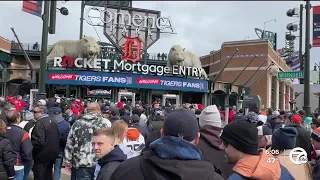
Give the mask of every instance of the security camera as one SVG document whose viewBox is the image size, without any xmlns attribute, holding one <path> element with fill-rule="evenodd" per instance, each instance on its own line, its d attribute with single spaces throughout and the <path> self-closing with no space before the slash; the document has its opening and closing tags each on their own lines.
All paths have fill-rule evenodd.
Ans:
<svg viewBox="0 0 320 180">
<path fill-rule="evenodd" d="M 67 14 L 68 16 L 69 12 L 67 8 L 65 7 L 63 7 L 59 9 L 61 14 L 66 16 Z"/>
</svg>

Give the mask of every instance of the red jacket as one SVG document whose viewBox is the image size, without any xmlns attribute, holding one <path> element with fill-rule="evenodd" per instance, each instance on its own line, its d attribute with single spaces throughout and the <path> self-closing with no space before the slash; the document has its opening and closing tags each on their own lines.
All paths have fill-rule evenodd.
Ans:
<svg viewBox="0 0 320 180">
<path fill-rule="evenodd" d="M 85 107 L 81 105 L 80 104 L 79 111 L 81 114 L 85 109 Z"/>
<path fill-rule="evenodd" d="M 80 114 L 79 110 L 75 104 L 72 104 L 72 110 L 73 114 L 74 114 L 78 117 Z"/>
<path fill-rule="evenodd" d="M 18 100 L 12 97 L 8 96 L 6 96 L 6 100 L 10 101 L 15 107 L 17 111 L 21 112 L 22 111 L 24 107 L 29 106 L 29 104 L 27 104 L 22 100 Z"/>
<path fill-rule="evenodd" d="M 228 123 L 231 123 L 233 120 L 233 118 L 236 113 L 234 110 L 230 110 L 228 118 Z"/>
</svg>

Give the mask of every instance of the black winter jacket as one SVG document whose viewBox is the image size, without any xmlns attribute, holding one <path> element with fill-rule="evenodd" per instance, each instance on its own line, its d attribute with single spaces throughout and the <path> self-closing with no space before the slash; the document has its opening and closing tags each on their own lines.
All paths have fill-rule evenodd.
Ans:
<svg viewBox="0 0 320 180">
<path fill-rule="evenodd" d="M 7 177 L 12 177 L 15 175 L 14 166 L 15 161 L 14 160 L 14 154 L 13 154 L 9 139 L 5 137 L 0 135 L 0 179 L 2 180 L 6 180 L 9 178 Z"/>
<path fill-rule="evenodd" d="M 109 180 L 111 176 L 114 171 L 120 164 L 122 162 L 127 159 L 127 157 L 119 147 L 120 146 L 116 146 L 114 149 L 105 156 L 98 160 L 98 163 L 101 167 L 100 171 L 97 177 L 97 180 Z"/>
<path fill-rule="evenodd" d="M 17 125 L 8 125 L 7 128 L 6 136 L 10 141 L 11 146 L 15 157 L 15 165 L 19 166 L 25 164 L 32 162 L 32 149 L 33 149 L 31 141 L 29 135 L 30 134 Z"/>
<path fill-rule="evenodd" d="M 221 176 L 215 172 L 214 166 L 210 163 L 205 161 L 195 160 L 179 160 L 175 159 L 171 160 L 166 160 L 162 159 L 157 156 L 156 152 L 151 150 L 145 152 L 140 156 L 135 157 L 127 160 L 121 163 L 111 176 L 110 180 L 155 180 L 159 179 L 182 180 L 224 180 Z"/>
<path fill-rule="evenodd" d="M 32 132 L 31 139 L 33 147 L 33 158 L 35 163 L 49 162 L 55 160 L 60 151 L 59 149 L 60 141 L 60 135 L 56 121 L 51 118 L 53 117 L 44 117 L 39 120 L 36 123 L 34 127 Z"/>
<path fill-rule="evenodd" d="M 306 150 L 308 159 L 310 162 L 312 158 L 311 157 L 312 145 L 311 143 L 310 132 L 305 129 L 305 128 L 300 125 L 293 124 L 295 125 L 288 125 L 291 127 L 297 128 L 296 129 L 298 133 L 298 136 L 296 138 L 296 146 L 294 147 L 300 147 Z"/>
<path fill-rule="evenodd" d="M 36 121 L 34 120 L 30 120 L 24 127 L 23 129 L 28 132 L 30 131 L 30 129 L 34 127 L 36 123 Z"/>
<path fill-rule="evenodd" d="M 233 116 L 233 121 L 244 120 L 246 120 L 246 118 L 242 113 L 238 113 Z"/>
</svg>

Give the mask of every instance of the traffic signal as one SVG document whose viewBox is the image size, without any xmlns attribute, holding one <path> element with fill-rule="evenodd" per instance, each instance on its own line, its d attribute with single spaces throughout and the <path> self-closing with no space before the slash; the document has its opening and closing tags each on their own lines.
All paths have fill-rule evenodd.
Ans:
<svg viewBox="0 0 320 180">
<path fill-rule="evenodd" d="M 287 30 L 295 32 L 298 30 L 298 25 L 296 24 L 290 23 L 286 26 Z"/>
<path fill-rule="evenodd" d="M 297 8 L 293 8 L 295 9 L 289 9 L 286 13 L 286 14 L 288 17 L 292 17 L 299 14 L 299 9 Z"/>
<path fill-rule="evenodd" d="M 286 40 L 291 41 L 292 41 L 296 39 L 296 36 L 291 34 L 286 34 Z"/>
</svg>

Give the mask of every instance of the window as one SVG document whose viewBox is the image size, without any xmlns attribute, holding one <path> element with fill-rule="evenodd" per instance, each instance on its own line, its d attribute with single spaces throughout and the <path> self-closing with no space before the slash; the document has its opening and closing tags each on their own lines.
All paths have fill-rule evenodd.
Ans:
<svg viewBox="0 0 320 180">
<path fill-rule="evenodd" d="M 283 82 L 279 82 L 279 109 L 283 109 L 283 105 L 284 101 L 283 103 L 284 96 L 283 91 L 284 86 L 283 88 L 284 84 Z"/>
<path fill-rule="evenodd" d="M 295 99 L 293 92 L 293 88 L 291 86 L 290 89 L 290 101 L 294 99 Z M 293 110 L 293 104 L 290 104 L 290 110 Z"/>
</svg>

